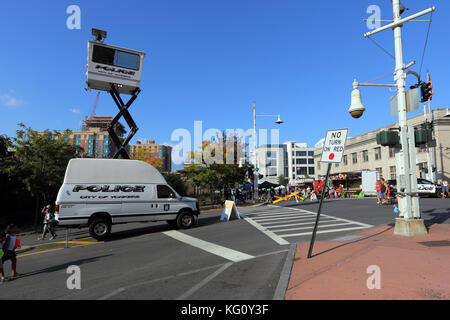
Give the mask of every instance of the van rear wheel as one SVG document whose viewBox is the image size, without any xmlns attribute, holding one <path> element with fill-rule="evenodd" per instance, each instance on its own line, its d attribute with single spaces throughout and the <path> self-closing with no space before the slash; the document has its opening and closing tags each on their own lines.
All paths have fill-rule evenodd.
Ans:
<svg viewBox="0 0 450 320">
<path fill-rule="evenodd" d="M 98 240 L 103 240 L 107 238 L 110 234 L 111 230 L 111 224 L 109 220 L 105 218 L 100 218 L 93 221 L 89 224 L 89 229 L 90 235 L 94 238 Z"/>
<path fill-rule="evenodd" d="M 192 213 L 188 211 L 183 211 L 177 216 L 176 223 L 178 228 L 183 229 L 188 229 L 192 227 L 194 225 L 195 221 L 194 217 Z"/>
</svg>

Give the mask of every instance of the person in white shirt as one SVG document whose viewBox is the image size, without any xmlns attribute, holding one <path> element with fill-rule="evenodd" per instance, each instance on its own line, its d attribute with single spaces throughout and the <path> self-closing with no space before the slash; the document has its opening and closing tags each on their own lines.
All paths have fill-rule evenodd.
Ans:
<svg viewBox="0 0 450 320">
<path fill-rule="evenodd" d="M 442 182 L 442 199 L 445 199 L 447 194 L 449 193 L 448 182 L 445 178 Z"/>
<path fill-rule="evenodd" d="M 20 277 L 21 273 L 20 275 L 16 270 L 17 260 L 15 251 L 17 238 L 16 236 L 16 232 L 17 230 L 15 225 L 14 224 L 10 224 L 7 228 L 5 232 L 6 234 L 6 238 L 3 245 L 3 250 L 4 254 L 2 258 L 2 264 L 6 261 L 11 260 L 12 266 L 12 278 Z M 0 275 L 0 278 L 4 278 L 3 271 Z"/>
</svg>

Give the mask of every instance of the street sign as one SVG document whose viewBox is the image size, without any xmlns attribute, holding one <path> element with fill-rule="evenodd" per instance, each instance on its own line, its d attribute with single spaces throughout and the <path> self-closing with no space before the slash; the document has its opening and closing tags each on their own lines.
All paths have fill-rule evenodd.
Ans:
<svg viewBox="0 0 450 320">
<path fill-rule="evenodd" d="M 323 147 L 322 154 L 321 162 L 332 163 L 339 163 L 342 161 L 342 157 L 344 152 L 345 145 L 348 132 L 348 129 L 340 129 L 336 130 L 328 130 L 326 136 Z"/>
<path fill-rule="evenodd" d="M 227 221 L 236 219 L 240 219 L 240 214 L 238 210 L 234 201 L 230 201 L 228 199 L 225 203 L 225 207 L 223 210 L 220 220 L 223 221 Z"/>
<path fill-rule="evenodd" d="M 420 104 L 419 101 L 419 90 L 420 89 L 416 88 L 410 90 L 405 93 L 406 97 L 406 112 L 407 112 L 413 111 L 419 109 Z M 395 96 L 391 96 L 390 100 L 391 112 L 391 116 L 397 116 L 398 114 L 398 98 L 396 94 Z"/>
</svg>

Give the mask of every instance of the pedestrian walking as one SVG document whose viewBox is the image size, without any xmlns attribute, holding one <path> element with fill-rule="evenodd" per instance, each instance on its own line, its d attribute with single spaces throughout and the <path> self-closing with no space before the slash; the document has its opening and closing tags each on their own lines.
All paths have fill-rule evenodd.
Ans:
<svg viewBox="0 0 450 320">
<path fill-rule="evenodd" d="M 2 282 L 6 279 L 3 272 L 3 265 L 5 261 L 11 260 L 12 268 L 11 278 L 16 278 L 21 275 L 16 270 L 17 266 L 17 262 L 15 249 L 20 247 L 20 242 L 16 235 L 17 229 L 14 224 L 10 224 L 6 229 L 2 247 L 3 255 L 1 259 L 2 266 L 0 271 L 0 278 Z"/>
<path fill-rule="evenodd" d="M 447 194 L 449 194 L 448 181 L 445 179 L 443 179 L 442 184 L 442 199 L 445 199 Z"/>
<path fill-rule="evenodd" d="M 0 283 L 6 282 L 5 281 L 3 266 L 3 261 L 2 259 L 4 255 L 3 248 L 4 245 L 6 240 L 6 234 L 3 232 L 1 232 L 0 235 Z"/>
<path fill-rule="evenodd" d="M 376 182 L 376 190 L 377 200 L 377 204 L 381 204 L 382 202 L 382 197 L 381 186 L 381 182 L 382 181 L 378 180 Z"/>
<path fill-rule="evenodd" d="M 48 240 L 53 240 L 57 235 L 53 230 L 53 225 L 55 221 L 55 217 L 50 205 L 45 205 L 47 206 L 44 206 L 41 212 L 44 216 L 44 223 L 43 232 L 41 236 L 38 240 L 44 240 L 47 233 L 47 232 L 51 234 L 52 235 L 50 239 Z"/>
<path fill-rule="evenodd" d="M 384 204 L 389 204 L 388 201 L 387 196 L 388 186 L 384 178 L 382 178 L 380 179 L 381 187 L 382 198 L 381 203 Z"/>
</svg>

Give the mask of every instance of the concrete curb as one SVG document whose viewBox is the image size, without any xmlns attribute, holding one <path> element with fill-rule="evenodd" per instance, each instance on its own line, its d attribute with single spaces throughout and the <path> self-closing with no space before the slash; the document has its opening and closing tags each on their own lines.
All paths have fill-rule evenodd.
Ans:
<svg viewBox="0 0 450 320">
<path fill-rule="evenodd" d="M 296 243 L 291 243 L 290 246 L 284 265 L 281 274 L 280 279 L 276 288 L 273 298 L 273 300 L 285 300 L 285 297 L 289 282 L 291 274 L 293 264 L 293 260 L 294 258 L 297 245 Z"/>
</svg>

